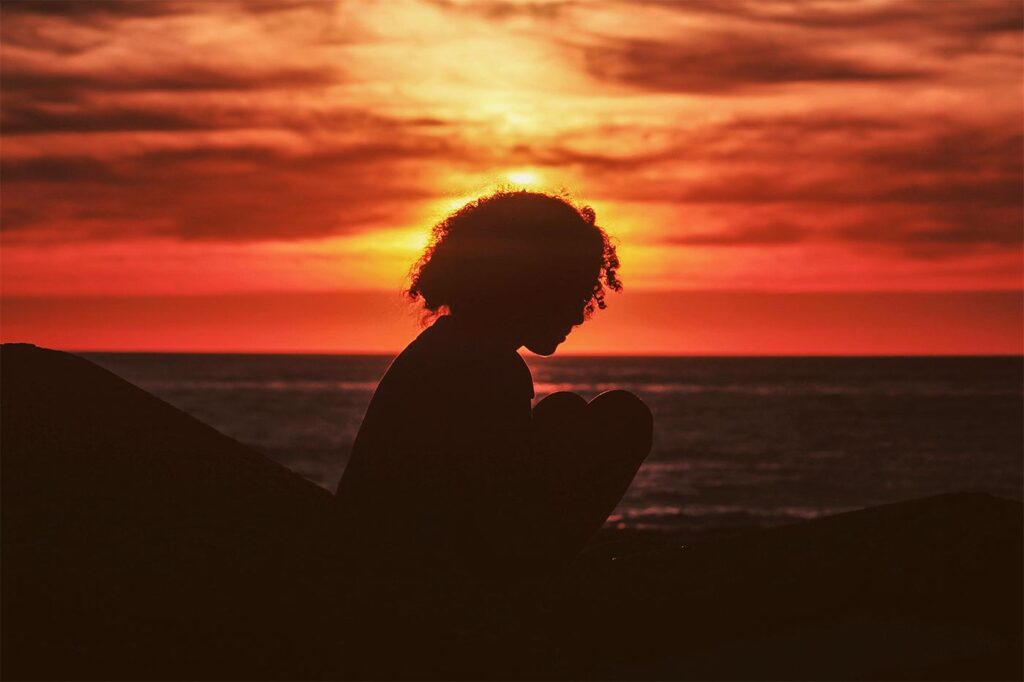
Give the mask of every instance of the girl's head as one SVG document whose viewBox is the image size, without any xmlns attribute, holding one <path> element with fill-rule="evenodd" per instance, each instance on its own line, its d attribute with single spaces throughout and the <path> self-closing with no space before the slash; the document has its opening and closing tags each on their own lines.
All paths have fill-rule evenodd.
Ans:
<svg viewBox="0 0 1024 682">
<path fill-rule="evenodd" d="M 488 327 L 541 355 L 550 355 L 574 326 L 580 324 L 597 308 L 603 308 L 606 288 L 617 291 L 622 288 L 616 272 L 620 263 L 606 233 L 596 225 L 594 211 L 588 207 L 578 208 L 559 196 L 533 192 L 503 190 L 471 202 L 443 220 L 433 230 L 432 239 L 420 261 L 414 266 L 408 295 L 432 313 L 448 312 Z"/>
</svg>

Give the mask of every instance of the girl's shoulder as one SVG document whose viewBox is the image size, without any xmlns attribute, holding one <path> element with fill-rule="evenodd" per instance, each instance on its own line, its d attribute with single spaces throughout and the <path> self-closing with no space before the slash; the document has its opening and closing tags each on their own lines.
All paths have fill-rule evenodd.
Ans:
<svg viewBox="0 0 1024 682">
<path fill-rule="evenodd" d="M 461 335 L 445 316 L 438 319 L 406 347 L 393 362 L 387 373 L 395 379 L 403 378 L 418 383 L 429 392 L 466 392 L 483 395 L 499 394 L 511 397 L 532 399 L 534 395 L 532 375 L 528 366 L 519 353 L 513 350 L 482 347 Z"/>
</svg>

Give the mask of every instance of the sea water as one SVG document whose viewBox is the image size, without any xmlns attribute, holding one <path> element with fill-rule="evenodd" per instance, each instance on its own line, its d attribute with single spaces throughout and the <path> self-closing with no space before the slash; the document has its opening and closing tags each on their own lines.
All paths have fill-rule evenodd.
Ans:
<svg viewBox="0 0 1024 682">
<path fill-rule="evenodd" d="M 528 357 L 538 398 L 557 390 L 571 390 L 589 398 L 614 387 L 633 391 L 649 404 L 655 416 L 654 449 L 608 523 L 615 527 L 693 532 L 784 523 L 879 504 L 952 491 L 981 491 L 1019 499 L 1022 495 L 1022 444 L 1024 440 L 1024 357 Z M 89 354 L 83 355 L 234 438 L 252 446 L 315 483 L 334 491 L 371 394 L 392 358 L 385 356 L 166 354 Z"/>
</svg>

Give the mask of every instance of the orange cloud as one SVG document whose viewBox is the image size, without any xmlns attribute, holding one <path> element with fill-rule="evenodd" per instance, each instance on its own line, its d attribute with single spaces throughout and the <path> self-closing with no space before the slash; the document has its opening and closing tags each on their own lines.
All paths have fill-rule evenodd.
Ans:
<svg viewBox="0 0 1024 682">
<path fill-rule="evenodd" d="M 991 0 L 947 4 L 938 12 L 930 0 L 806 4 L 768 0 L 515 1 L 399 0 L 367 6 L 317 0 L 277 2 L 11 2 L 1 6 L 2 230 L 5 293 L 34 294 L 286 291 L 346 288 L 397 289 L 423 232 L 454 202 L 511 177 L 565 189 L 597 208 L 600 224 L 621 237 L 626 287 L 687 289 L 1006 289 L 1020 286 L 1024 124 L 1021 4 Z"/>
</svg>

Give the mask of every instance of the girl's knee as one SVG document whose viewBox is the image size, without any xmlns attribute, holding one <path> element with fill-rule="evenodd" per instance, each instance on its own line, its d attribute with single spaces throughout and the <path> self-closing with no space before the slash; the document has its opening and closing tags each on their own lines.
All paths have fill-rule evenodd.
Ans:
<svg viewBox="0 0 1024 682">
<path fill-rule="evenodd" d="M 593 399 L 588 405 L 588 410 L 593 414 L 603 417 L 613 418 L 641 424 L 648 423 L 653 423 L 653 416 L 648 406 L 634 394 L 628 391 L 618 389 L 604 392 Z"/>
<path fill-rule="evenodd" d="M 567 391 L 560 391 L 548 395 L 536 404 L 533 409 L 534 420 L 546 421 L 550 420 L 559 421 L 581 417 L 587 409 L 587 402 L 582 397 L 575 393 Z"/>
<path fill-rule="evenodd" d="M 583 398 L 574 393 L 562 391 L 548 395 L 533 408 L 533 432 L 539 447 L 557 452 L 571 450 L 580 439 L 585 437 L 588 418 L 587 403 Z"/>
<path fill-rule="evenodd" d="M 601 394 L 593 399 L 588 405 L 588 412 L 592 422 L 600 428 L 608 431 L 610 439 L 623 439 L 646 455 L 650 448 L 653 434 L 653 416 L 648 406 L 633 393 L 623 390 L 612 390 Z"/>
</svg>

